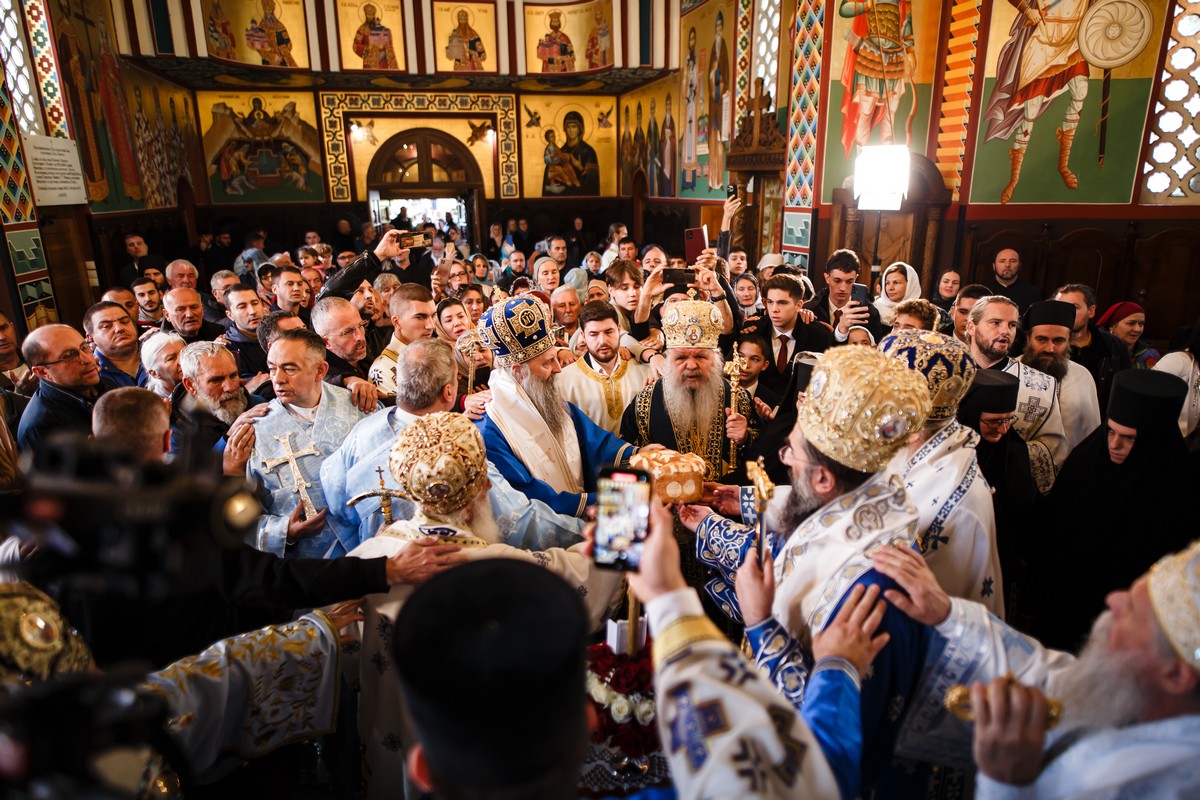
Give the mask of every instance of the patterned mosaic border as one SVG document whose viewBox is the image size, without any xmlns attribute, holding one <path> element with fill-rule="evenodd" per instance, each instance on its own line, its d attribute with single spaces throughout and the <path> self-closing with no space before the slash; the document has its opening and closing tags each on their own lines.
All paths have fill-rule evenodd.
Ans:
<svg viewBox="0 0 1200 800">
<path fill-rule="evenodd" d="M 967 141 L 981 17 L 982 0 L 960 0 L 951 7 L 949 33 L 940 104 L 935 162 L 952 194 L 953 203 L 959 200 L 962 187 L 962 177 Z"/>
<path fill-rule="evenodd" d="M 520 197 L 520 173 L 518 161 L 518 137 L 516 104 L 514 95 L 419 93 L 340 93 L 324 92 L 319 94 L 319 113 L 321 117 L 330 201 L 335 202 L 353 202 L 352 177 L 348 162 L 348 143 L 345 122 L 346 115 L 355 113 L 412 112 L 467 112 L 496 114 L 498 127 L 496 152 L 499 158 L 500 176 L 498 185 L 502 199 Z"/>
<path fill-rule="evenodd" d="M 49 25 L 49 17 L 43 0 L 21 0 L 32 46 L 32 59 L 43 105 L 47 134 L 60 138 L 70 138 L 68 115 L 64 103 L 59 70 Z"/>
<path fill-rule="evenodd" d="M 785 201 L 783 245 L 787 261 L 807 269 L 816 164 L 816 149 L 819 111 L 824 17 L 824 0 L 798 0 L 793 43 L 792 80 Z"/>
<path fill-rule="evenodd" d="M 738 120 L 746 113 L 751 93 L 752 66 L 751 61 L 751 32 L 754 13 L 754 0 L 738 0 L 737 7 L 736 72 L 734 100 L 734 126 L 736 130 Z"/>
<path fill-rule="evenodd" d="M 17 123 L 7 87 L 0 81 L 0 223 L 6 225 L 36 220 L 35 206 L 29 177 L 23 161 Z"/>
</svg>

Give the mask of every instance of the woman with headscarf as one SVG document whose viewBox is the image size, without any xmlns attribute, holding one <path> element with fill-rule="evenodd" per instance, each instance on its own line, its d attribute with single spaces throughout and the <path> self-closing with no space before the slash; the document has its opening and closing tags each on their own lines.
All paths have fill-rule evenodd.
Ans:
<svg viewBox="0 0 1200 800">
<path fill-rule="evenodd" d="M 1022 571 L 1018 538 L 1029 524 L 1039 493 L 1032 471 L 1027 445 L 1012 428 L 1018 400 L 1019 381 L 1015 376 L 996 370 L 978 370 L 971 386 L 958 408 L 957 420 L 976 431 L 980 438 L 976 448 L 976 455 L 980 470 L 991 489 L 995 514 L 997 548 L 999 553 L 1009 620 L 1012 622 L 1017 588 Z"/>
<path fill-rule="evenodd" d="M 434 323 L 435 335 L 449 343 L 454 350 L 456 364 L 458 368 L 458 384 L 454 408 L 476 421 L 482 418 L 486 405 L 492 398 L 487 386 L 491 365 L 490 350 L 482 345 L 475 331 L 475 326 L 461 300 L 452 297 L 442 300 L 437 307 Z"/>
<path fill-rule="evenodd" d="M 483 252 L 488 260 L 496 261 L 500 261 L 506 258 L 507 254 L 504 250 L 504 246 L 506 242 L 505 232 L 502 225 L 497 222 L 493 222 L 489 227 L 489 232 L 487 237 L 483 243 Z"/>
<path fill-rule="evenodd" d="M 881 276 L 882 286 L 882 293 L 874 303 L 880 314 L 882 324 L 890 328 L 894 322 L 896 306 L 907 300 L 921 297 L 921 288 L 919 278 L 914 268 L 902 262 L 895 262 L 887 267 Z"/>
<path fill-rule="evenodd" d="M 1070 451 L 1037 518 L 1041 530 L 1026 540 L 1027 568 L 1022 607 L 1035 617 L 1033 632 L 1046 647 L 1074 651 L 1103 610 L 1107 593 L 1127 587 L 1164 555 L 1186 548 L 1195 532 L 1185 521 L 1188 499 L 1195 494 L 1195 477 L 1177 421 L 1188 388 L 1182 380 L 1165 372 L 1133 369 L 1116 374 L 1104 424 Z"/>
<path fill-rule="evenodd" d="M 1161 355 L 1142 338 L 1146 323 L 1146 315 L 1143 307 L 1130 301 L 1123 301 L 1111 305 L 1097 321 L 1097 327 L 1106 330 L 1112 334 L 1128 348 L 1135 369 L 1152 369 L 1159 359 Z"/>
</svg>

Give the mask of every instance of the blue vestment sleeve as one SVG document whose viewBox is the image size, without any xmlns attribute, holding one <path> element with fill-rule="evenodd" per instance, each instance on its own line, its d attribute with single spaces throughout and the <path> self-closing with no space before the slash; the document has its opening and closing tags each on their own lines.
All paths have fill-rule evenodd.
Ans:
<svg viewBox="0 0 1200 800">
<path fill-rule="evenodd" d="M 851 800 L 858 795 L 863 741 L 860 690 L 856 669 L 841 659 L 823 659 L 814 667 L 800 710 L 801 716 L 817 740 L 838 784 L 842 800 Z"/>
<path fill-rule="evenodd" d="M 801 642 L 790 635 L 787 630 L 772 617 L 767 618 L 746 628 L 745 633 L 755 664 L 768 675 L 774 684 L 797 710 L 801 709 L 805 695 L 811 663 L 811 658 Z"/>
<path fill-rule="evenodd" d="M 326 524 L 347 553 L 359 543 L 360 518 L 357 509 L 345 505 L 349 499 L 347 480 L 352 456 L 346 442 L 326 458 L 320 469 L 320 479 L 328 510 Z"/>
<path fill-rule="evenodd" d="M 488 474 L 493 486 L 488 493 L 496 520 L 506 544 L 524 550 L 539 551 L 554 547 L 568 548 L 582 541 L 583 519 L 556 513 L 542 501 L 528 499 L 513 488 L 495 466 L 488 461 Z"/>
<path fill-rule="evenodd" d="M 568 404 L 580 442 L 581 453 L 586 464 L 590 465 L 590 470 L 585 467 L 584 484 L 591 485 L 602 466 L 620 466 L 627 463 L 634 452 L 634 446 L 605 429 L 600 427 L 573 404 Z"/>
<path fill-rule="evenodd" d="M 531 500 L 540 500 L 557 513 L 577 517 L 582 515 L 587 505 L 594 502 L 594 495 L 581 493 L 559 492 L 543 481 L 533 477 L 522 461 L 516 456 L 504 435 L 485 417 L 481 429 L 484 439 L 488 459 L 506 479 L 513 488 Z"/>
</svg>

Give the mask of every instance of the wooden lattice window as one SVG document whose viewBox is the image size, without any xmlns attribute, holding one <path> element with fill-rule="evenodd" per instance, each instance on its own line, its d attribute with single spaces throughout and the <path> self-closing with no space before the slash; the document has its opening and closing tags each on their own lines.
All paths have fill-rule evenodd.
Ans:
<svg viewBox="0 0 1200 800">
<path fill-rule="evenodd" d="M 754 77 L 763 79 L 766 90 L 774 99 L 778 82 L 781 20 L 781 0 L 757 0 L 753 38 L 754 44 L 752 57 Z"/>
<path fill-rule="evenodd" d="M 0 59 L 3 63 L 4 79 L 11 97 L 12 106 L 20 131 L 25 134 L 43 134 L 44 130 L 33 72 L 29 59 L 23 32 L 25 25 L 19 0 L 0 0 Z"/>
<path fill-rule="evenodd" d="M 1200 0 L 1176 0 L 1172 30 L 1149 131 L 1147 157 L 1144 165 L 1140 201 L 1147 204 L 1200 204 L 1200 78 Z"/>
</svg>

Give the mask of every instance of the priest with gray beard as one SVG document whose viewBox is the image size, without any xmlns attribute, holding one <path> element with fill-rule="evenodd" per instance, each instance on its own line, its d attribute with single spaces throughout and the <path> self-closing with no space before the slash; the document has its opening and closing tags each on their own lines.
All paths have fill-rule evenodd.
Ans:
<svg viewBox="0 0 1200 800">
<path fill-rule="evenodd" d="M 621 438 L 640 446 L 655 444 L 678 452 L 698 454 L 706 463 L 705 480 L 739 484 L 744 482 L 744 451 L 758 434 L 757 419 L 750 394 L 726 381 L 718 341 L 723 328 L 721 312 L 711 303 L 675 295 L 664 307 L 662 315 L 667 365 L 661 378 L 643 389 L 625 410 L 621 425 Z"/>
<path fill-rule="evenodd" d="M 488 383 L 493 396 L 479 425 L 487 450 L 488 459 L 511 485 L 531 500 L 541 500 L 558 514 L 581 517 L 586 507 L 595 503 L 595 482 L 601 466 L 626 464 L 635 448 L 596 424 L 562 396 L 555 381 L 560 369 L 549 309 L 532 296 L 514 297 L 485 311 L 478 325 L 482 341 L 494 352 L 494 366 Z"/>
</svg>

